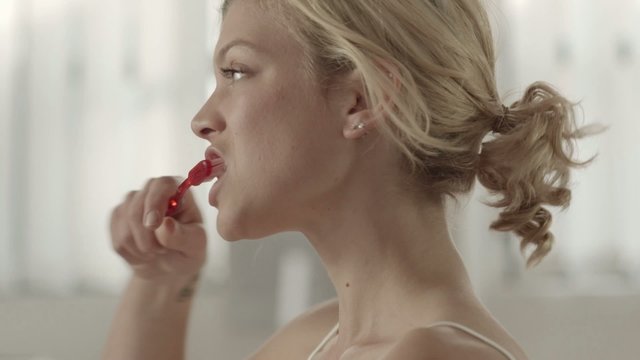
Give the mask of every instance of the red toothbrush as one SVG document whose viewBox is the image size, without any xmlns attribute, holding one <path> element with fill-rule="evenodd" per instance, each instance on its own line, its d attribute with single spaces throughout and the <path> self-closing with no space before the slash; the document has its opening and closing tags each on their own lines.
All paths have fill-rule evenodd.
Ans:
<svg viewBox="0 0 640 360">
<path fill-rule="evenodd" d="M 220 173 L 220 169 L 224 168 L 224 162 L 221 158 L 217 158 L 213 161 L 207 160 L 203 160 L 198 163 L 189 171 L 188 176 L 178 187 L 177 192 L 170 198 L 165 216 L 172 216 L 179 207 L 180 201 L 190 186 L 197 186 L 206 181 L 211 180 Z M 214 169 L 216 170 L 214 174 Z"/>
</svg>

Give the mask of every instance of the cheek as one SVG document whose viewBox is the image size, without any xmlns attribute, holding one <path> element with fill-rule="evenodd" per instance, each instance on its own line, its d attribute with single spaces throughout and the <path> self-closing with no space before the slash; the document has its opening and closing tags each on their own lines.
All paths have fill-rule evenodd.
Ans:
<svg viewBox="0 0 640 360">
<path fill-rule="evenodd" d="M 280 191 L 282 187 L 294 187 L 299 188 L 324 175 L 331 176 L 330 171 L 332 163 L 331 156 L 335 155 L 336 147 L 332 144 L 341 133 L 341 129 L 330 127 L 329 116 L 322 103 L 312 101 L 320 96 L 310 96 L 308 89 L 282 81 L 280 86 L 269 86 L 269 91 L 257 91 L 244 99 L 253 99 L 237 105 L 244 111 L 235 124 L 233 137 L 237 143 L 238 166 L 243 178 L 255 185 L 261 185 L 263 190 L 270 189 Z"/>
<path fill-rule="evenodd" d="M 235 124 L 233 137 L 238 143 L 238 152 L 242 152 L 242 158 L 247 161 L 246 166 L 261 171 L 275 170 L 279 172 L 287 171 L 287 166 L 281 166 L 300 150 L 299 137 L 304 135 L 306 131 L 302 123 L 305 119 L 301 118 L 299 109 L 292 105 L 299 101 L 293 98 L 282 90 L 277 88 L 273 90 L 261 92 L 248 97 L 254 100 L 243 105 L 243 113 Z"/>
</svg>

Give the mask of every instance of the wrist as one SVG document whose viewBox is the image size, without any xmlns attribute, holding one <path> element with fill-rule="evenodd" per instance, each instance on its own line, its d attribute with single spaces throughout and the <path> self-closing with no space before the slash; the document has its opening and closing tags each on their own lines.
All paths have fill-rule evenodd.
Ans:
<svg viewBox="0 0 640 360">
<path fill-rule="evenodd" d="M 141 277 L 134 275 L 132 282 L 132 286 L 138 287 L 142 291 L 151 299 L 154 299 L 150 304 L 153 308 L 158 307 L 174 306 L 179 304 L 190 303 L 196 291 L 199 281 L 200 273 L 190 275 L 175 275 L 149 278 Z"/>
</svg>

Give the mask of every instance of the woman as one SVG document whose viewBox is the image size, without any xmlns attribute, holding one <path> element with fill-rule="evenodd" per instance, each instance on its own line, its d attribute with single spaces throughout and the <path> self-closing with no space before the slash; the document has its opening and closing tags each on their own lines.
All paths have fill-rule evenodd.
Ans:
<svg viewBox="0 0 640 360">
<path fill-rule="evenodd" d="M 249 358 L 258 360 L 307 359 L 527 359 L 523 351 L 478 300 L 447 229 L 443 199 L 471 191 L 475 179 L 502 199 L 493 205 L 505 209 L 490 228 L 519 234 L 522 246 L 534 247 L 527 265 L 537 264 L 551 248 L 550 215 L 541 204 L 567 205 L 571 197 L 567 185 L 570 167 L 582 165 L 571 160 L 573 141 L 584 134 L 575 127 L 572 104 L 543 82 L 531 85 L 521 100 L 505 107 L 496 91 L 492 38 L 486 13 L 478 0 L 345 1 L 341 0 L 226 0 L 223 5 L 223 21 L 214 61 L 220 67 L 215 91 L 192 121 L 193 132 L 210 143 L 207 157 L 222 156 L 227 170 L 208 199 L 218 209 L 217 230 L 225 240 L 256 239 L 284 231 L 302 231 L 320 256 L 335 287 L 338 298 L 319 305 L 285 325 Z M 206 241 L 200 213 L 189 194 L 175 217 L 161 217 L 176 186 L 174 178 L 151 179 L 141 191 L 131 192 L 112 214 L 111 226 L 114 249 L 131 265 L 134 273 L 115 318 L 104 359 L 183 359 L 185 331 L 197 275 L 204 261 Z"/>
</svg>

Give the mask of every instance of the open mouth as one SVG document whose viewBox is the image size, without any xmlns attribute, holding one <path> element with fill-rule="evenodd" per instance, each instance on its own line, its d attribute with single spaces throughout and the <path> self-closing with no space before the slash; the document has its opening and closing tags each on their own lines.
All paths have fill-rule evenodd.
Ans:
<svg viewBox="0 0 640 360">
<path fill-rule="evenodd" d="M 223 176 L 226 171 L 226 168 L 224 160 L 220 158 L 218 158 L 212 161 L 211 162 L 212 166 L 212 170 L 208 180 L 212 180 L 217 178 L 218 180 Z"/>
<path fill-rule="evenodd" d="M 209 161 L 212 167 L 211 172 L 207 180 L 210 181 L 216 178 L 220 179 L 226 170 L 225 160 L 222 156 L 221 152 L 212 146 L 211 146 L 205 150 L 205 159 Z"/>
</svg>

